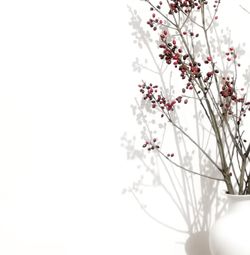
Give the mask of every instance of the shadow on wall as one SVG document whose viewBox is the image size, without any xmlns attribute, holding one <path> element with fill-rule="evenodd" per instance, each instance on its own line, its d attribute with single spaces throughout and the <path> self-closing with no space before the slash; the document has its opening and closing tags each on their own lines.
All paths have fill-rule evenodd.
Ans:
<svg viewBox="0 0 250 255">
<path fill-rule="evenodd" d="M 123 193 L 133 194 L 132 195 L 146 215 L 163 226 L 171 230 L 186 236 L 185 249 L 187 255 L 211 255 L 209 250 L 208 241 L 208 231 L 212 222 L 222 214 L 226 206 L 224 199 L 216 196 L 220 185 L 218 181 L 203 178 L 185 171 L 179 170 L 178 174 L 172 169 L 181 168 L 172 164 L 158 153 L 154 152 L 147 153 L 141 146 L 144 141 L 150 140 L 157 135 L 161 137 L 161 147 L 165 145 L 164 141 L 169 123 L 164 122 L 163 118 L 158 118 L 159 113 L 153 109 L 144 100 L 138 101 L 136 98 L 135 104 L 131 105 L 132 111 L 140 128 L 139 139 L 135 134 L 131 139 L 126 132 L 121 139 L 122 145 L 126 150 L 128 159 L 139 162 L 138 168 L 143 169 L 144 173 L 132 185 L 125 189 Z M 158 42 L 153 40 L 149 31 L 145 30 L 143 22 L 137 11 L 129 8 L 131 16 L 130 25 L 133 31 L 134 42 L 143 50 L 143 57 L 147 52 L 149 59 L 142 60 L 138 56 L 132 65 L 134 72 L 141 72 L 145 71 L 152 74 L 152 79 L 157 80 L 166 95 L 174 94 L 175 89 L 172 85 L 172 74 L 155 55 L 153 50 Z M 160 187 L 171 201 L 178 211 L 181 218 L 185 223 L 183 229 L 177 228 L 170 223 L 160 219 L 153 213 L 148 208 L 145 204 L 142 194 L 148 187 Z M 185 141 L 185 137 L 177 129 L 172 129 L 171 135 L 176 151 L 175 159 L 181 167 L 188 169 L 202 169 L 203 174 L 212 175 L 218 178 L 222 176 L 217 176 L 210 162 L 204 158 L 201 152 L 190 149 L 190 145 Z M 204 147 L 209 148 L 211 142 L 214 138 L 211 130 L 208 130 L 203 121 L 204 117 L 201 112 L 198 105 L 194 104 L 194 112 L 193 121 L 195 124 L 195 136 L 199 145 Z M 230 29 L 218 31 L 218 27 L 214 26 L 213 31 L 214 39 L 212 45 L 212 51 L 218 56 L 222 55 L 221 49 L 231 47 Z M 249 66 L 244 75 L 245 83 L 250 83 L 250 68 Z M 202 54 L 202 43 L 197 40 L 194 49 Z M 244 54 L 244 50 L 240 46 L 236 49 L 240 57 Z M 181 117 L 176 113 L 174 117 L 175 121 L 179 123 Z M 226 75 L 228 68 L 226 64 L 223 71 Z M 167 87 L 165 80 L 166 76 L 168 79 Z M 166 185 L 164 177 L 168 180 Z M 149 63 L 154 63 L 151 67 Z M 199 163 L 194 163 L 195 159 Z"/>
</svg>

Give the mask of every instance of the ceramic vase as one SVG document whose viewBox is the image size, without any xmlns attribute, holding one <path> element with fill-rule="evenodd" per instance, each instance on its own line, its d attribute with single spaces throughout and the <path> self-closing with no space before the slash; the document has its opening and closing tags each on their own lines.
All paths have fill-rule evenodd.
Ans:
<svg viewBox="0 0 250 255">
<path fill-rule="evenodd" d="M 250 195 L 225 195 L 228 201 L 228 207 L 224 215 L 216 221 L 210 230 L 209 237 L 209 244 L 210 250 L 212 255 L 250 255 Z"/>
</svg>

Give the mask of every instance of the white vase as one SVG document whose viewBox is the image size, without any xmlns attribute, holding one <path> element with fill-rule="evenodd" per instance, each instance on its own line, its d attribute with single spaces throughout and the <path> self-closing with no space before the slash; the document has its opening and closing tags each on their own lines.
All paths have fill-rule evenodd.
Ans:
<svg viewBox="0 0 250 255">
<path fill-rule="evenodd" d="M 209 237 L 209 245 L 212 255 L 250 255 L 250 195 L 226 195 L 228 202 L 228 208 L 226 211 L 224 216 L 217 220 L 210 230 Z"/>
</svg>

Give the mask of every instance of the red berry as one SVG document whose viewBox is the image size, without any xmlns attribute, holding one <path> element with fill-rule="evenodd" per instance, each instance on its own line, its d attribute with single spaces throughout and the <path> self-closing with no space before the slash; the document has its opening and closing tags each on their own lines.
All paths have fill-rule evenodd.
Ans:
<svg viewBox="0 0 250 255">
<path fill-rule="evenodd" d="M 207 59 L 208 61 L 212 61 L 212 57 L 210 56 L 208 56 Z"/>
</svg>

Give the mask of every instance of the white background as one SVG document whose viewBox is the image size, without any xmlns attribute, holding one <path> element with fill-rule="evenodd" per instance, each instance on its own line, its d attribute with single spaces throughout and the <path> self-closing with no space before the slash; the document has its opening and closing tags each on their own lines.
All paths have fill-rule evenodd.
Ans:
<svg viewBox="0 0 250 255">
<path fill-rule="evenodd" d="M 142 8 L 143 4 L 135 1 L 85 1 L 69 0 L 18 1 L 0 1 L 0 198 L 0 253 L 6 255 L 37 254 L 55 255 L 84 254 L 94 255 L 101 254 L 119 255 L 132 254 L 156 255 L 171 254 L 185 254 L 183 244 L 187 236 L 180 236 L 152 220 L 142 211 L 133 197 L 129 194 L 122 194 L 122 190 L 131 184 L 134 179 L 133 171 L 137 170 L 136 162 L 127 160 L 126 151 L 121 145 L 121 137 L 126 132 L 133 137 L 136 127 L 136 123 L 130 107 L 137 92 L 137 84 L 143 77 L 133 72 L 132 65 L 138 49 L 133 43 L 131 28 L 128 24 L 130 17 L 127 7 Z M 225 22 L 241 36 L 244 32 L 243 27 L 232 27 L 234 20 L 244 15 L 249 23 L 250 19 L 238 6 L 237 2 L 231 0 L 224 4 Z M 173 222 L 179 222 L 179 218 L 169 209 L 168 219 Z M 236 14 L 230 6 L 229 2 L 237 8 Z M 159 205 L 166 202 L 159 197 Z M 147 195 L 154 200 L 156 196 Z"/>
</svg>

